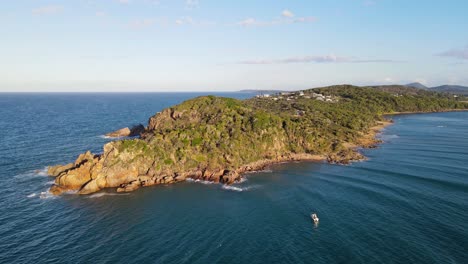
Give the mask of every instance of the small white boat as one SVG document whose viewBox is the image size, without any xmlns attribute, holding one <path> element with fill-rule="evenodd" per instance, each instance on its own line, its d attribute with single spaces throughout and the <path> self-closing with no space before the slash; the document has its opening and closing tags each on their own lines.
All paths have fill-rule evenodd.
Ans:
<svg viewBox="0 0 468 264">
<path fill-rule="evenodd" d="M 314 223 L 318 223 L 319 221 L 319 217 L 318 219 L 317 214 L 313 213 L 312 215 L 311 213 L 311 217 L 314 222 Z"/>
</svg>

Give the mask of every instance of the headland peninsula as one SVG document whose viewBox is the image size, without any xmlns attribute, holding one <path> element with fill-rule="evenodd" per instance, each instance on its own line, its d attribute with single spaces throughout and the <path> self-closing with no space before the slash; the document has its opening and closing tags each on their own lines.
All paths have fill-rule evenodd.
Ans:
<svg viewBox="0 0 468 264">
<path fill-rule="evenodd" d="M 273 163 L 300 160 L 322 161 L 343 164 L 365 159 L 358 149 L 375 147 L 380 141 L 374 136 L 385 126 L 392 123 L 384 116 L 392 113 L 427 112 L 436 112 L 458 110 L 468 110 L 467 100 L 447 93 L 441 93 L 403 86 L 384 86 L 360 87 L 349 85 L 339 85 L 292 92 L 279 92 L 272 94 L 263 94 L 244 100 L 212 96 L 204 96 L 191 99 L 157 113 L 151 117 L 138 138 L 117 140 L 105 144 L 101 154 L 85 153 L 79 155 L 74 163 L 48 167 L 48 175 L 56 179 L 49 191 L 56 195 L 69 191 L 75 191 L 79 194 L 90 194 L 106 188 L 115 188 L 117 192 L 129 192 L 145 186 L 181 182 L 188 178 L 230 184 L 240 181 L 244 172 L 260 170 Z"/>
</svg>

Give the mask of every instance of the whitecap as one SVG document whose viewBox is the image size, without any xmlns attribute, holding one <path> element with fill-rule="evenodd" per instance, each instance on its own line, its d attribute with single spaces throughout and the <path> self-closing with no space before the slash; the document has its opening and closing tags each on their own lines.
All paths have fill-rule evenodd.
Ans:
<svg viewBox="0 0 468 264">
<path fill-rule="evenodd" d="M 27 198 L 32 198 L 36 196 L 37 194 L 36 193 L 32 193 L 32 194 L 27 195 Z"/>
<path fill-rule="evenodd" d="M 436 127 L 441 128 L 443 128 L 447 126 L 440 125 Z"/>
</svg>

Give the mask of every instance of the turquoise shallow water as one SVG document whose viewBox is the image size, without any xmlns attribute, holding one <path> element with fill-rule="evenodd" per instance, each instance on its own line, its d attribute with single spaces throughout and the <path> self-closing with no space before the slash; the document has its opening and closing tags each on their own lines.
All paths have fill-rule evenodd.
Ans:
<svg viewBox="0 0 468 264">
<path fill-rule="evenodd" d="M 381 137 L 386 142 L 377 149 L 363 150 L 369 161 L 343 166 L 320 163 L 287 163 L 274 165 L 267 171 L 249 174 L 244 182 L 227 188 L 220 185 L 189 182 L 166 186 L 147 187 L 131 194 L 99 193 L 88 196 L 65 195 L 60 197 L 43 195 L 53 180 L 44 175 L 46 165 L 73 161 L 79 153 L 89 149 L 99 153 L 106 140 L 100 136 L 116 128 L 147 121 L 148 117 L 166 107 L 197 94 L 160 94 L 0 94 L 0 124 L 5 130 L 0 136 L 0 263 L 468 263 L 468 112 L 442 113 L 394 116 L 395 124 L 385 129 Z M 309 216 L 314 211 L 320 216 L 320 225 L 314 226 Z M 233 93 L 224 95 L 245 98 L 252 94 Z"/>
</svg>

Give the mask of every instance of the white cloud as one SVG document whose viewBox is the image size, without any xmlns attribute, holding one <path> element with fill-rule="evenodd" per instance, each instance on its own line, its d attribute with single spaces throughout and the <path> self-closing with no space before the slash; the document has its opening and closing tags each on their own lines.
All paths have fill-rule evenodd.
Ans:
<svg viewBox="0 0 468 264">
<path fill-rule="evenodd" d="M 199 6 L 199 1 L 197 0 L 186 0 L 185 3 L 186 7 L 190 8 L 194 8 Z"/>
<path fill-rule="evenodd" d="M 263 21 L 255 19 L 256 18 L 247 18 L 236 23 L 238 25 L 247 27 L 252 26 L 267 26 L 280 25 L 298 23 L 309 23 L 316 22 L 318 18 L 311 16 L 299 17 L 295 17 L 295 14 L 288 10 L 283 10 L 281 13 L 282 17 L 278 19 L 268 20 Z"/>
<path fill-rule="evenodd" d="M 63 8 L 62 6 L 55 5 L 51 5 L 49 6 L 45 6 L 33 9 L 32 12 L 33 14 L 38 15 L 42 15 L 55 14 L 60 12 L 64 9 Z"/>
<path fill-rule="evenodd" d="M 254 64 L 252 65 L 259 64 L 280 64 L 303 63 L 394 63 L 402 61 L 386 60 L 364 60 L 351 57 L 337 56 L 334 54 L 327 55 L 311 56 L 293 57 L 280 59 L 274 59 L 252 60 L 247 60 L 239 62 L 239 64 Z"/>
<path fill-rule="evenodd" d="M 316 22 L 317 20 L 317 18 L 309 16 L 310 17 L 301 17 L 293 19 L 292 22 L 297 23 L 307 23 Z"/>
<path fill-rule="evenodd" d="M 102 11 L 98 11 L 94 14 L 98 17 L 103 17 L 107 16 L 107 13 L 106 13 Z"/>
<path fill-rule="evenodd" d="M 290 18 L 294 17 L 294 14 L 290 11 L 286 9 L 287 10 L 283 10 L 281 14 L 282 14 L 283 17 L 287 17 Z"/>
<path fill-rule="evenodd" d="M 243 26 L 248 26 L 259 25 L 260 21 L 259 23 L 256 19 L 252 18 L 248 18 L 238 22 L 237 24 Z"/>
<path fill-rule="evenodd" d="M 159 5 L 160 4 L 160 0 L 146 0 L 146 2 L 154 5 Z"/>
<path fill-rule="evenodd" d="M 195 24 L 194 20 L 190 17 L 182 17 L 178 19 L 174 22 L 178 25 L 193 25 Z"/>
<path fill-rule="evenodd" d="M 428 83 L 428 81 L 426 79 L 422 78 L 418 78 L 414 79 L 414 82 L 420 83 L 424 85 L 427 85 Z"/>
<path fill-rule="evenodd" d="M 213 26 L 217 24 L 215 21 L 201 20 L 196 20 L 189 16 L 185 16 L 187 17 L 181 17 L 179 18 L 174 21 L 176 25 L 181 26 L 185 25 L 188 26 Z"/>
<path fill-rule="evenodd" d="M 129 23 L 128 26 L 133 29 L 141 29 L 149 27 L 153 25 L 154 25 L 155 21 L 154 19 L 136 19 L 138 20 L 134 20 Z"/>
<path fill-rule="evenodd" d="M 457 48 L 453 49 L 437 54 L 437 56 L 450 57 L 464 60 L 468 60 L 468 45 L 463 48 Z"/>
</svg>

